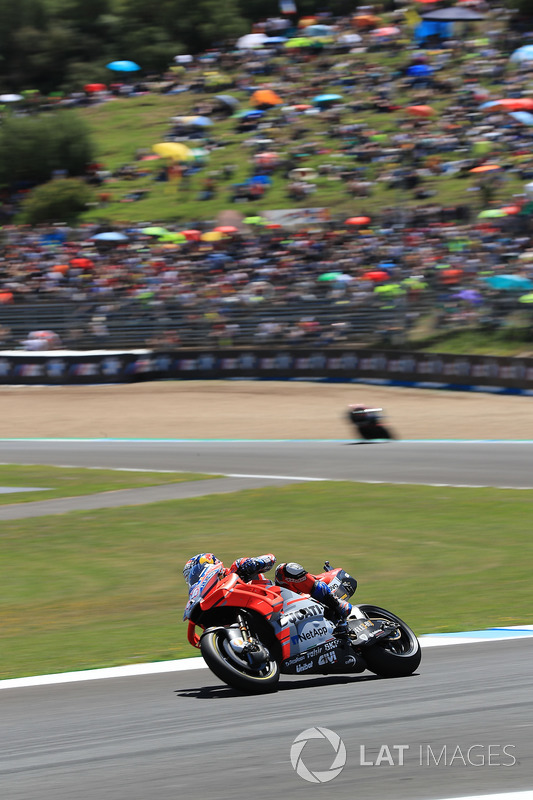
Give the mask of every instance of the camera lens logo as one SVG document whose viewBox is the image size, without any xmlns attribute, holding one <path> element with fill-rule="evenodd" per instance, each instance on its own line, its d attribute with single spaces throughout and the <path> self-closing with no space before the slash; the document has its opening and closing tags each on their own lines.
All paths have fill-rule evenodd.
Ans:
<svg viewBox="0 0 533 800">
<path fill-rule="evenodd" d="M 325 783 L 331 781 L 339 775 L 346 763 L 346 748 L 339 735 L 330 729 L 321 727 L 314 727 L 305 730 L 296 737 L 291 745 L 290 756 L 292 766 L 299 776 L 310 783 Z M 335 754 L 329 770 L 317 771 L 310 770 L 303 761 L 302 752 L 306 744 L 311 739 L 324 739 L 329 743 Z"/>
</svg>

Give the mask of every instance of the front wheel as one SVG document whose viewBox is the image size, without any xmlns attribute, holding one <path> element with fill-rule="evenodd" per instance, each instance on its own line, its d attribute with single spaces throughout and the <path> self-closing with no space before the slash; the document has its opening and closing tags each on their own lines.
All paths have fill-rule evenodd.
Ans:
<svg viewBox="0 0 533 800">
<path fill-rule="evenodd" d="M 240 691 L 257 694 L 274 691 L 277 687 L 280 675 L 277 662 L 270 658 L 260 665 L 256 667 L 249 664 L 244 654 L 237 654 L 231 646 L 224 628 L 208 631 L 201 637 L 200 648 L 202 655 L 208 666 L 217 677 L 228 685 Z"/>
<path fill-rule="evenodd" d="M 386 678 L 403 677 L 410 675 L 416 671 L 420 664 L 421 658 L 421 649 L 417 637 L 407 624 L 393 613 L 372 605 L 360 605 L 360 609 L 369 619 L 377 621 L 384 620 L 398 625 L 398 632 L 395 638 L 385 638 L 374 645 L 365 648 L 364 656 L 368 669 L 378 675 Z"/>
</svg>

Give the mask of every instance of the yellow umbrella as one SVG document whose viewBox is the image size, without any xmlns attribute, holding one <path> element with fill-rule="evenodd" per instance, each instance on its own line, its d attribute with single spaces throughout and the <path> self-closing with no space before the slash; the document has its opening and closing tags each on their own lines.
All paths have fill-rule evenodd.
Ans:
<svg viewBox="0 0 533 800">
<path fill-rule="evenodd" d="M 218 231 L 211 231 L 205 233 L 201 235 L 201 241 L 208 242 L 214 242 L 219 241 L 225 238 L 224 234 Z"/>
<path fill-rule="evenodd" d="M 157 143 L 151 149 L 160 156 L 170 158 L 177 161 L 184 161 L 192 159 L 194 157 L 190 149 L 181 143 L 169 142 Z"/>
</svg>

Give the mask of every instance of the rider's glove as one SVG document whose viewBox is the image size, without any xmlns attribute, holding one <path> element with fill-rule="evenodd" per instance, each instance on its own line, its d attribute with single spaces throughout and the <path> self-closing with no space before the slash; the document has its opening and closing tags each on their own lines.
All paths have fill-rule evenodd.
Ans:
<svg viewBox="0 0 533 800">
<path fill-rule="evenodd" d="M 267 554 L 267 555 L 251 558 L 244 558 L 240 559 L 236 562 L 236 572 L 242 580 L 250 580 L 255 577 L 261 572 L 265 572 L 269 570 L 274 566 L 276 559 L 273 554 Z"/>
</svg>

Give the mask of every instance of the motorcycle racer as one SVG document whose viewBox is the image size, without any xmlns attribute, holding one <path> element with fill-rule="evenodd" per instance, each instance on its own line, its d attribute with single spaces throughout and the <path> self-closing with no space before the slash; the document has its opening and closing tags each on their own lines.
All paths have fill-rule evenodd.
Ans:
<svg viewBox="0 0 533 800">
<path fill-rule="evenodd" d="M 344 626 L 352 608 L 351 604 L 338 598 L 330 589 L 328 584 L 305 570 L 303 566 L 294 562 L 278 564 L 275 574 L 275 584 L 301 594 L 307 594 L 324 605 L 340 628 Z M 200 579 L 203 573 L 214 565 L 219 567 L 219 574 L 221 578 L 231 573 L 235 573 L 245 582 L 251 581 L 260 577 L 261 573 L 269 571 L 275 564 L 276 558 L 272 553 L 255 557 L 242 557 L 234 561 L 228 570 L 224 567 L 223 562 L 211 553 L 201 553 L 188 560 L 184 566 L 183 573 L 190 590 Z"/>
</svg>

